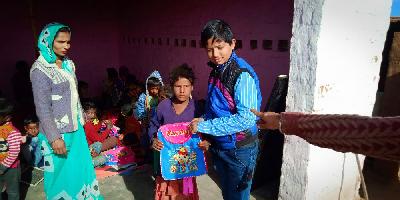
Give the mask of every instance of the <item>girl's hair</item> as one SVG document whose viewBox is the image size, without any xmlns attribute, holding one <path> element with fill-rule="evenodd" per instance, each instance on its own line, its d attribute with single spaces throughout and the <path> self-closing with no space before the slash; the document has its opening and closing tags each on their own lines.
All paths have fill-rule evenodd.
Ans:
<svg viewBox="0 0 400 200">
<path fill-rule="evenodd" d="M 161 99 L 170 98 L 173 96 L 173 92 L 170 86 L 166 85 L 164 85 L 161 89 L 159 93 L 159 95 Z"/>
<path fill-rule="evenodd" d="M 88 111 L 90 109 L 96 109 L 97 111 L 97 105 L 96 107 L 95 103 L 88 101 L 89 102 L 85 102 L 82 106 L 84 110 L 84 111 Z"/>
<path fill-rule="evenodd" d="M 175 82 L 179 80 L 179 78 L 185 78 L 189 80 L 192 85 L 194 85 L 194 82 L 196 78 L 194 73 L 192 69 L 185 63 L 173 69 L 170 74 L 170 84 L 172 88 L 175 83 Z"/>
<path fill-rule="evenodd" d="M 147 86 L 148 88 L 153 87 L 161 87 L 162 85 L 161 81 L 157 78 L 155 77 L 150 77 L 147 81 Z"/>
</svg>

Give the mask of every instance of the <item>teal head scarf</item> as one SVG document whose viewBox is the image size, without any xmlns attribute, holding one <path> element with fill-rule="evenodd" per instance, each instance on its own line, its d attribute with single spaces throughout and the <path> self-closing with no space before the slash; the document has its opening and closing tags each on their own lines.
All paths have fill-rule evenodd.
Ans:
<svg viewBox="0 0 400 200">
<path fill-rule="evenodd" d="M 38 42 L 38 46 L 40 53 L 45 59 L 48 63 L 55 63 L 56 61 L 56 56 L 53 50 L 53 44 L 55 37 L 57 33 L 60 29 L 65 27 L 69 29 L 69 27 L 65 25 L 58 23 L 55 22 L 48 24 L 44 27 L 39 36 Z"/>
</svg>

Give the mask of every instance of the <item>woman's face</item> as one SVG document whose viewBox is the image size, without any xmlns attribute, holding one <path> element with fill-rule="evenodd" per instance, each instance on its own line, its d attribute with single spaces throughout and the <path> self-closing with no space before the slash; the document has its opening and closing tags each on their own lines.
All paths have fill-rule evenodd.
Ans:
<svg viewBox="0 0 400 200">
<path fill-rule="evenodd" d="M 59 32 L 56 37 L 53 43 L 53 50 L 57 57 L 62 57 L 66 56 L 67 53 L 70 48 L 70 42 L 71 36 L 69 32 Z"/>
<path fill-rule="evenodd" d="M 193 86 L 189 80 L 187 78 L 179 77 L 179 79 L 174 83 L 173 88 L 174 95 L 176 99 L 182 102 L 189 100 L 190 97 L 193 90 Z"/>
</svg>

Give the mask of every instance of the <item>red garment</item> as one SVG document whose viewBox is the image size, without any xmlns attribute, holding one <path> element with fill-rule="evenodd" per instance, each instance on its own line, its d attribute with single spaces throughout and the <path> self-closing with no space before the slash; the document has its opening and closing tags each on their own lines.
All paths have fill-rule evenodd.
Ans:
<svg viewBox="0 0 400 200">
<path fill-rule="evenodd" d="M 304 139 L 308 142 L 314 145 L 325 148 L 330 148 L 336 151 L 345 152 L 350 152 L 362 154 L 373 157 L 397 161 L 400 161 L 400 117 L 370 117 L 354 115 L 343 115 L 327 114 L 323 115 L 313 114 L 306 114 L 285 112 L 281 114 L 281 131 L 286 134 L 291 135 L 296 135 Z"/>
<path fill-rule="evenodd" d="M 186 195 L 183 194 L 183 179 L 173 180 L 164 180 L 161 176 L 157 176 L 156 179 L 155 198 L 153 199 L 158 200 L 199 200 L 198 190 L 196 181 L 196 177 L 193 177 L 193 186 L 194 190 L 193 193 Z"/>
<path fill-rule="evenodd" d="M 101 129 L 102 123 L 98 122 L 100 123 L 95 124 L 92 122 L 86 122 L 84 126 L 84 129 L 85 131 L 88 144 L 89 145 L 90 145 L 95 142 L 103 142 L 108 136 L 111 130 L 110 129 L 106 129 L 103 131 L 101 131 Z"/>
<path fill-rule="evenodd" d="M 125 127 L 121 134 L 126 135 L 126 134 L 135 133 L 140 140 L 141 130 L 141 124 L 132 116 L 130 116 L 125 119 L 124 127 Z"/>
</svg>

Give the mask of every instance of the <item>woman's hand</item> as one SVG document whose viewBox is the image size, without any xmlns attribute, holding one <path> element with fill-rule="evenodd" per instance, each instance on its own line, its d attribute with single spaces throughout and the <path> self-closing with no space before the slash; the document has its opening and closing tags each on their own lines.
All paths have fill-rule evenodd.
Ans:
<svg viewBox="0 0 400 200">
<path fill-rule="evenodd" d="M 68 154 L 67 153 L 65 144 L 63 139 L 61 138 L 54 140 L 51 144 L 53 150 L 55 154 L 64 155 Z"/>
<path fill-rule="evenodd" d="M 160 151 L 163 147 L 163 143 L 159 140 L 157 138 L 153 138 L 153 142 L 152 147 L 154 150 Z"/>
<path fill-rule="evenodd" d="M 271 130 L 279 129 L 280 118 L 280 114 L 279 113 L 271 112 L 259 112 L 253 109 L 251 109 L 251 113 L 252 112 L 258 117 L 260 117 L 260 119 L 257 123 L 258 128 L 261 129 L 273 129 Z"/>
<path fill-rule="evenodd" d="M 203 151 L 207 151 L 208 150 L 210 145 L 212 145 L 206 140 L 201 141 L 198 145 L 198 147 L 202 149 Z"/>
</svg>

